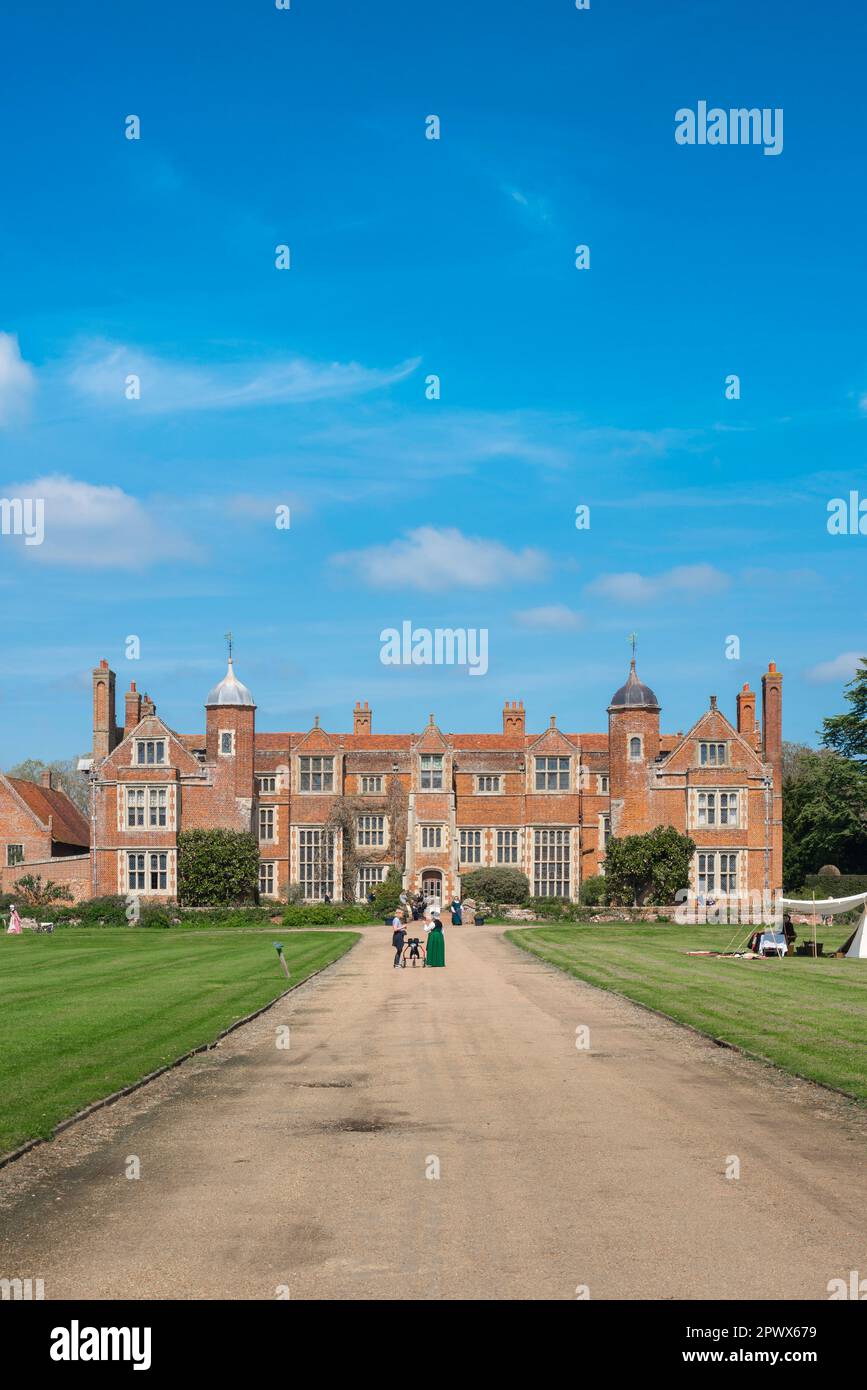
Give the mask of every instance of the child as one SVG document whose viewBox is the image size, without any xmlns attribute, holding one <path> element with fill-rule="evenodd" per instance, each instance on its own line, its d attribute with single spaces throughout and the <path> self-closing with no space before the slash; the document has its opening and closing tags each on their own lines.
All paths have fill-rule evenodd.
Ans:
<svg viewBox="0 0 867 1390">
<path fill-rule="evenodd" d="M 401 915 L 396 911 L 393 918 L 392 924 L 393 928 L 392 945 L 395 949 L 395 955 L 393 964 L 393 968 L 398 968 L 402 963 L 401 957 L 403 952 L 406 935 L 406 929 Z"/>
</svg>

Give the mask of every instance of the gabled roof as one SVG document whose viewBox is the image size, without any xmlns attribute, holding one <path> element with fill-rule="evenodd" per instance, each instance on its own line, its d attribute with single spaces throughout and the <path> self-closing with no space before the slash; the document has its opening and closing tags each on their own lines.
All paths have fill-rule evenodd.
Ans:
<svg viewBox="0 0 867 1390">
<path fill-rule="evenodd" d="M 706 738 L 727 738 L 744 750 L 746 767 L 753 766 L 757 771 L 761 771 L 763 764 L 761 756 L 751 744 L 737 729 L 719 708 L 714 703 L 708 710 L 704 711 L 689 730 L 680 737 L 676 737 L 666 750 L 663 739 L 660 744 L 660 756 L 657 766 L 661 768 L 667 765 L 675 764 L 683 749 L 695 740 L 704 726 Z"/>
<path fill-rule="evenodd" d="M 75 845 L 88 846 L 90 842 L 89 822 L 65 792 L 55 788 L 48 788 L 25 779 L 6 777 L 7 782 L 47 830 L 49 819 L 51 819 L 53 841 Z"/>
</svg>

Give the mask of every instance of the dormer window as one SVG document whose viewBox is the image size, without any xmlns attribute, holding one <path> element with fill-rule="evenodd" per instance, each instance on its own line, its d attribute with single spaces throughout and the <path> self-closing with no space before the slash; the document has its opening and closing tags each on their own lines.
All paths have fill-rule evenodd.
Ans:
<svg viewBox="0 0 867 1390">
<path fill-rule="evenodd" d="M 443 754 L 422 754 L 420 760 L 420 785 L 422 790 L 441 790 L 443 786 Z"/>
<path fill-rule="evenodd" d="M 334 783 L 333 757 L 327 756 L 301 756 L 299 760 L 300 768 L 300 792 L 332 792 Z"/>
<path fill-rule="evenodd" d="M 220 733 L 219 750 L 220 756 L 230 756 L 234 755 L 235 749 L 235 730 L 223 730 Z"/>
<path fill-rule="evenodd" d="M 162 765 L 166 764 L 166 742 L 163 738 L 153 740 L 139 740 L 136 744 L 136 764 L 140 766 Z"/>
<path fill-rule="evenodd" d="M 569 789 L 569 777 L 570 761 L 569 757 L 551 756 L 541 756 L 535 758 L 535 791 L 556 791 Z"/>
</svg>

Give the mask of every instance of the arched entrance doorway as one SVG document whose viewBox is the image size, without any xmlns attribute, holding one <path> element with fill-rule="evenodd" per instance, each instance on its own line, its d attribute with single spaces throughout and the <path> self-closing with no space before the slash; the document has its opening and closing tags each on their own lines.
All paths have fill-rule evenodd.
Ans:
<svg viewBox="0 0 867 1390">
<path fill-rule="evenodd" d="M 421 886 L 423 895 L 427 901 L 433 900 L 435 906 L 441 909 L 442 905 L 443 879 L 442 871 L 434 869 L 422 870 Z"/>
</svg>

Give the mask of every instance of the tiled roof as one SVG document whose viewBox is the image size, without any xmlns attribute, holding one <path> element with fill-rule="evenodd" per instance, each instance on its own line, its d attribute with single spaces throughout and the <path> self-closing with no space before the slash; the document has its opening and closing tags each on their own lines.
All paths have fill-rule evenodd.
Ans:
<svg viewBox="0 0 867 1390">
<path fill-rule="evenodd" d="M 8 777 L 7 781 L 46 827 L 50 816 L 52 820 L 52 841 L 75 845 L 88 846 L 90 841 L 89 823 L 79 809 L 64 792 L 58 789 L 46 788 L 39 784 L 23 779 Z"/>
</svg>

